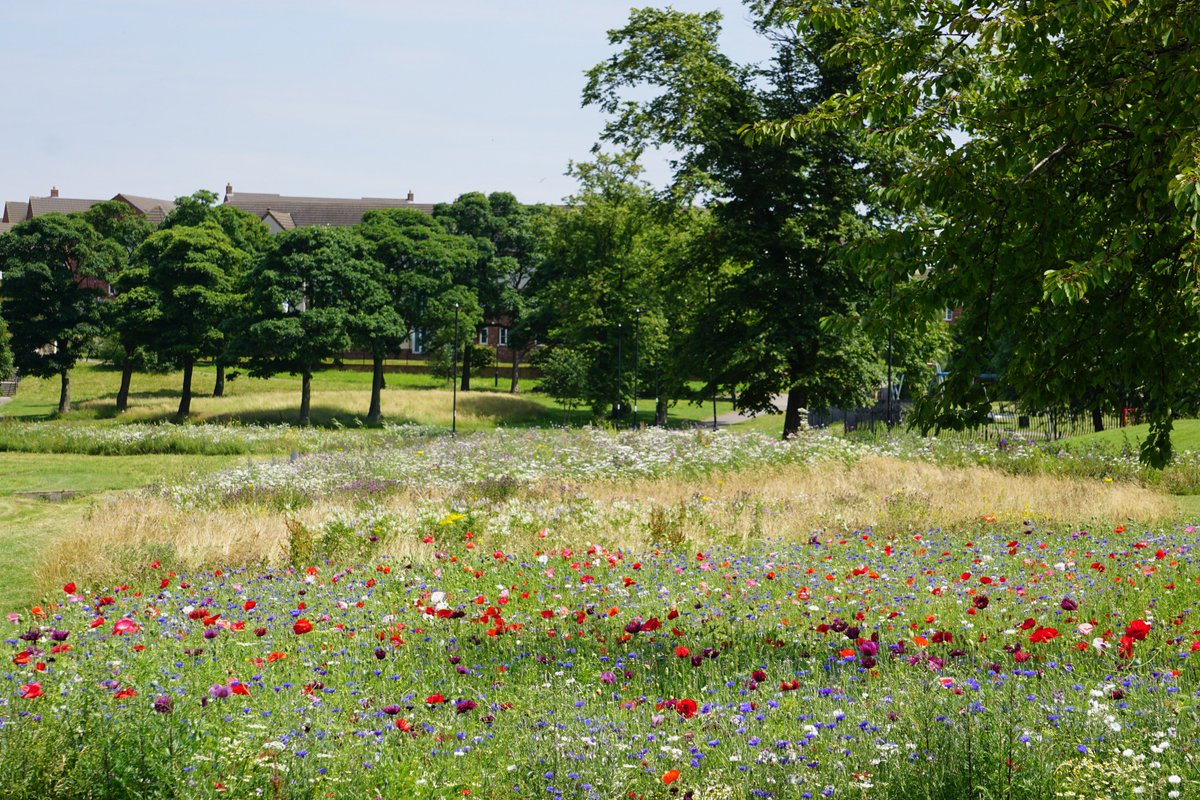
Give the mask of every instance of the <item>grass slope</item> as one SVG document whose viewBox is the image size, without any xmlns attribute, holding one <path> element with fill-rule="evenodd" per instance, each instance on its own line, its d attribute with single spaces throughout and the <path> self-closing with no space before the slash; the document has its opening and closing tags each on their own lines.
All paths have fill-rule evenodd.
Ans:
<svg viewBox="0 0 1200 800">
<path fill-rule="evenodd" d="M 134 456 L 112 457 L 46 454 L 0 453 L 0 606 L 13 607 L 28 602 L 32 596 L 30 580 L 34 567 L 46 550 L 67 530 L 80 530 L 86 513 L 108 492 L 138 487 L 161 480 L 178 478 L 192 472 L 208 472 L 234 463 L 237 459 L 226 456 Z"/>
</svg>

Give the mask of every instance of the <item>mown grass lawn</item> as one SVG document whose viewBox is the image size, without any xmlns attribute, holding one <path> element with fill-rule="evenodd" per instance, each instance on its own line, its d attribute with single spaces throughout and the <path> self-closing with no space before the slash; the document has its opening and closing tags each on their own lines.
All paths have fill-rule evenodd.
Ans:
<svg viewBox="0 0 1200 800">
<path fill-rule="evenodd" d="M 168 421 L 175 417 L 181 384 L 180 373 L 136 374 L 132 382 L 129 410 L 117 416 L 115 402 L 120 375 L 118 370 L 95 363 L 82 363 L 71 373 L 72 411 L 59 421 L 66 423 Z M 224 398 L 211 398 L 216 373 L 211 366 L 199 365 L 194 372 L 191 421 L 252 424 L 294 424 L 298 412 L 301 382 L 299 376 L 279 375 L 265 380 L 242 375 L 227 383 Z M 487 371 L 475 378 L 470 392 L 458 392 L 458 429 L 468 431 L 505 427 L 582 426 L 595 422 L 589 408 L 566 409 L 550 397 L 537 391 L 537 379 L 522 379 L 517 395 L 508 393 L 509 383 L 502 376 L 497 385 Z M 387 373 L 383 400 L 384 422 L 451 427 L 454 397 L 448 382 L 420 373 Z M 371 376 L 370 372 L 330 368 L 314 375 L 312 421 L 318 427 L 363 427 L 368 406 Z M 59 392 L 59 380 L 24 378 L 14 399 L 0 408 L 0 417 L 12 420 L 55 419 Z M 687 427 L 711 419 L 711 403 L 678 401 L 669 408 L 668 425 Z M 653 399 L 639 399 L 639 424 L 648 424 L 653 418 Z M 733 410 L 729 400 L 717 400 L 718 415 Z M 624 424 L 634 424 L 631 416 Z"/>
<path fill-rule="evenodd" d="M 0 453 L 0 607 L 12 607 L 29 602 L 33 596 L 31 577 L 34 569 L 49 546 L 65 531 L 79 528 L 85 516 L 107 492 L 135 488 L 159 481 L 180 480 L 193 473 L 202 474 L 236 463 L 237 458 L 228 456 L 154 455 L 113 457 L 66 454 Z M 101 516 L 88 524 L 103 527 L 105 520 Z"/>
</svg>

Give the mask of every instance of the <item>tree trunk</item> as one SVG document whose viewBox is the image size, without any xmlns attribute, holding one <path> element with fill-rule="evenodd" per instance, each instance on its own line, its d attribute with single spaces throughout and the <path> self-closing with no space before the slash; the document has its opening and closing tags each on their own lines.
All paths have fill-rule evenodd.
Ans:
<svg viewBox="0 0 1200 800">
<path fill-rule="evenodd" d="M 186 419 L 190 413 L 190 405 L 192 392 L 191 388 L 194 360 L 191 356 L 185 357 L 183 368 L 183 382 L 180 403 L 176 417 L 180 420 Z"/>
<path fill-rule="evenodd" d="M 510 394 L 517 394 L 519 391 L 519 381 L 520 377 L 519 368 L 520 359 L 517 353 L 513 350 L 511 372 Z"/>
<path fill-rule="evenodd" d="M 668 408 L 667 399 L 661 396 L 656 399 L 655 410 L 654 425 L 658 427 L 665 427 L 667 423 Z"/>
<path fill-rule="evenodd" d="M 1104 425 L 1101 407 L 1097 406 L 1092 409 L 1092 419 L 1094 430 L 1097 433 L 1104 431 Z"/>
<path fill-rule="evenodd" d="M 378 426 L 381 421 L 381 393 L 383 386 L 383 374 L 384 358 L 376 353 L 373 357 L 373 371 L 371 397 L 367 420 L 367 425 Z"/>
<path fill-rule="evenodd" d="M 302 374 L 302 391 L 301 404 L 299 416 L 299 425 L 303 427 L 308 427 L 310 423 L 311 389 L 312 373 L 307 371 Z"/>
<path fill-rule="evenodd" d="M 133 369 L 133 348 L 127 346 L 125 357 L 122 364 L 122 373 L 120 385 L 116 400 L 116 410 L 118 413 L 123 412 L 128 409 L 128 401 Z"/>
<path fill-rule="evenodd" d="M 806 405 L 806 399 L 799 388 L 793 386 L 788 393 L 784 422 L 783 439 L 789 439 L 797 435 L 801 426 L 801 411 Z"/>
<path fill-rule="evenodd" d="M 471 370 L 471 353 L 474 345 L 468 344 L 462 351 L 462 369 L 461 376 L 460 391 L 470 391 Z"/>
<path fill-rule="evenodd" d="M 66 414 L 70 409 L 70 380 L 69 371 L 64 369 L 60 374 L 61 380 L 60 396 L 58 408 L 58 415 Z"/>
<path fill-rule="evenodd" d="M 225 364 L 217 360 L 216 365 L 216 380 L 212 396 L 215 397 L 223 397 L 225 385 Z"/>
</svg>

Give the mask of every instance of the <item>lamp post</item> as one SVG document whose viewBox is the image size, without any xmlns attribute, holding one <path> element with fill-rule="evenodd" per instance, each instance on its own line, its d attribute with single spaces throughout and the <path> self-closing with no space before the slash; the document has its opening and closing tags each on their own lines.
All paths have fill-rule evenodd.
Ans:
<svg viewBox="0 0 1200 800">
<path fill-rule="evenodd" d="M 617 364 L 616 387 L 616 397 L 614 417 L 618 424 L 623 415 L 622 409 L 623 399 L 623 360 L 622 337 L 622 323 L 617 323 Z"/>
<path fill-rule="evenodd" d="M 713 429 L 714 431 L 718 430 L 717 409 L 717 388 L 715 378 L 714 368 L 710 367 L 710 380 L 713 384 L 712 395 Z M 706 291 L 709 315 L 711 316 L 712 297 L 711 299 L 711 277 L 706 284 Z"/>
<path fill-rule="evenodd" d="M 453 348 L 452 379 L 452 435 L 456 435 L 457 386 L 457 367 L 459 336 L 459 302 L 454 304 L 455 310 L 455 330 Z"/>
<path fill-rule="evenodd" d="M 634 373 L 633 377 L 634 389 L 633 420 L 633 426 L 636 428 L 638 424 L 639 402 L 639 392 L 638 375 L 639 359 L 638 338 L 640 323 L 641 308 L 637 308 L 636 312 L 634 332 Z"/>
<path fill-rule="evenodd" d="M 889 282 L 888 315 L 888 344 L 887 367 L 887 429 L 890 435 L 893 428 L 892 403 L 893 399 L 893 325 L 892 314 L 893 283 Z"/>
</svg>

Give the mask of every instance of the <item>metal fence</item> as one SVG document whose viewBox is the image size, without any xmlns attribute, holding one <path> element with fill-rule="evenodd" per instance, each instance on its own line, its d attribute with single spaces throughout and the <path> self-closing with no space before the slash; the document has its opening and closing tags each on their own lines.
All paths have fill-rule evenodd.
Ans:
<svg viewBox="0 0 1200 800">
<path fill-rule="evenodd" d="M 989 420 L 986 424 L 962 431 L 946 431 L 939 434 L 975 440 L 1036 439 L 1051 441 L 1095 432 L 1096 421 L 1091 411 L 1050 410 L 1034 412 L 1006 408 L 1002 405 L 989 415 Z M 840 423 L 846 433 L 863 432 L 873 433 L 888 430 L 889 415 L 886 405 L 853 409 L 833 409 L 809 412 L 808 419 L 810 427 L 821 428 Z M 1126 409 L 1120 414 L 1103 413 L 1099 419 L 1104 430 L 1140 423 L 1140 415 L 1136 409 Z M 891 409 L 892 427 L 905 425 L 911 408 L 907 403 Z"/>
<path fill-rule="evenodd" d="M 14 376 L 13 377 L 2 381 L 0 381 L 0 397 L 12 397 L 16 392 L 20 377 Z"/>
</svg>

